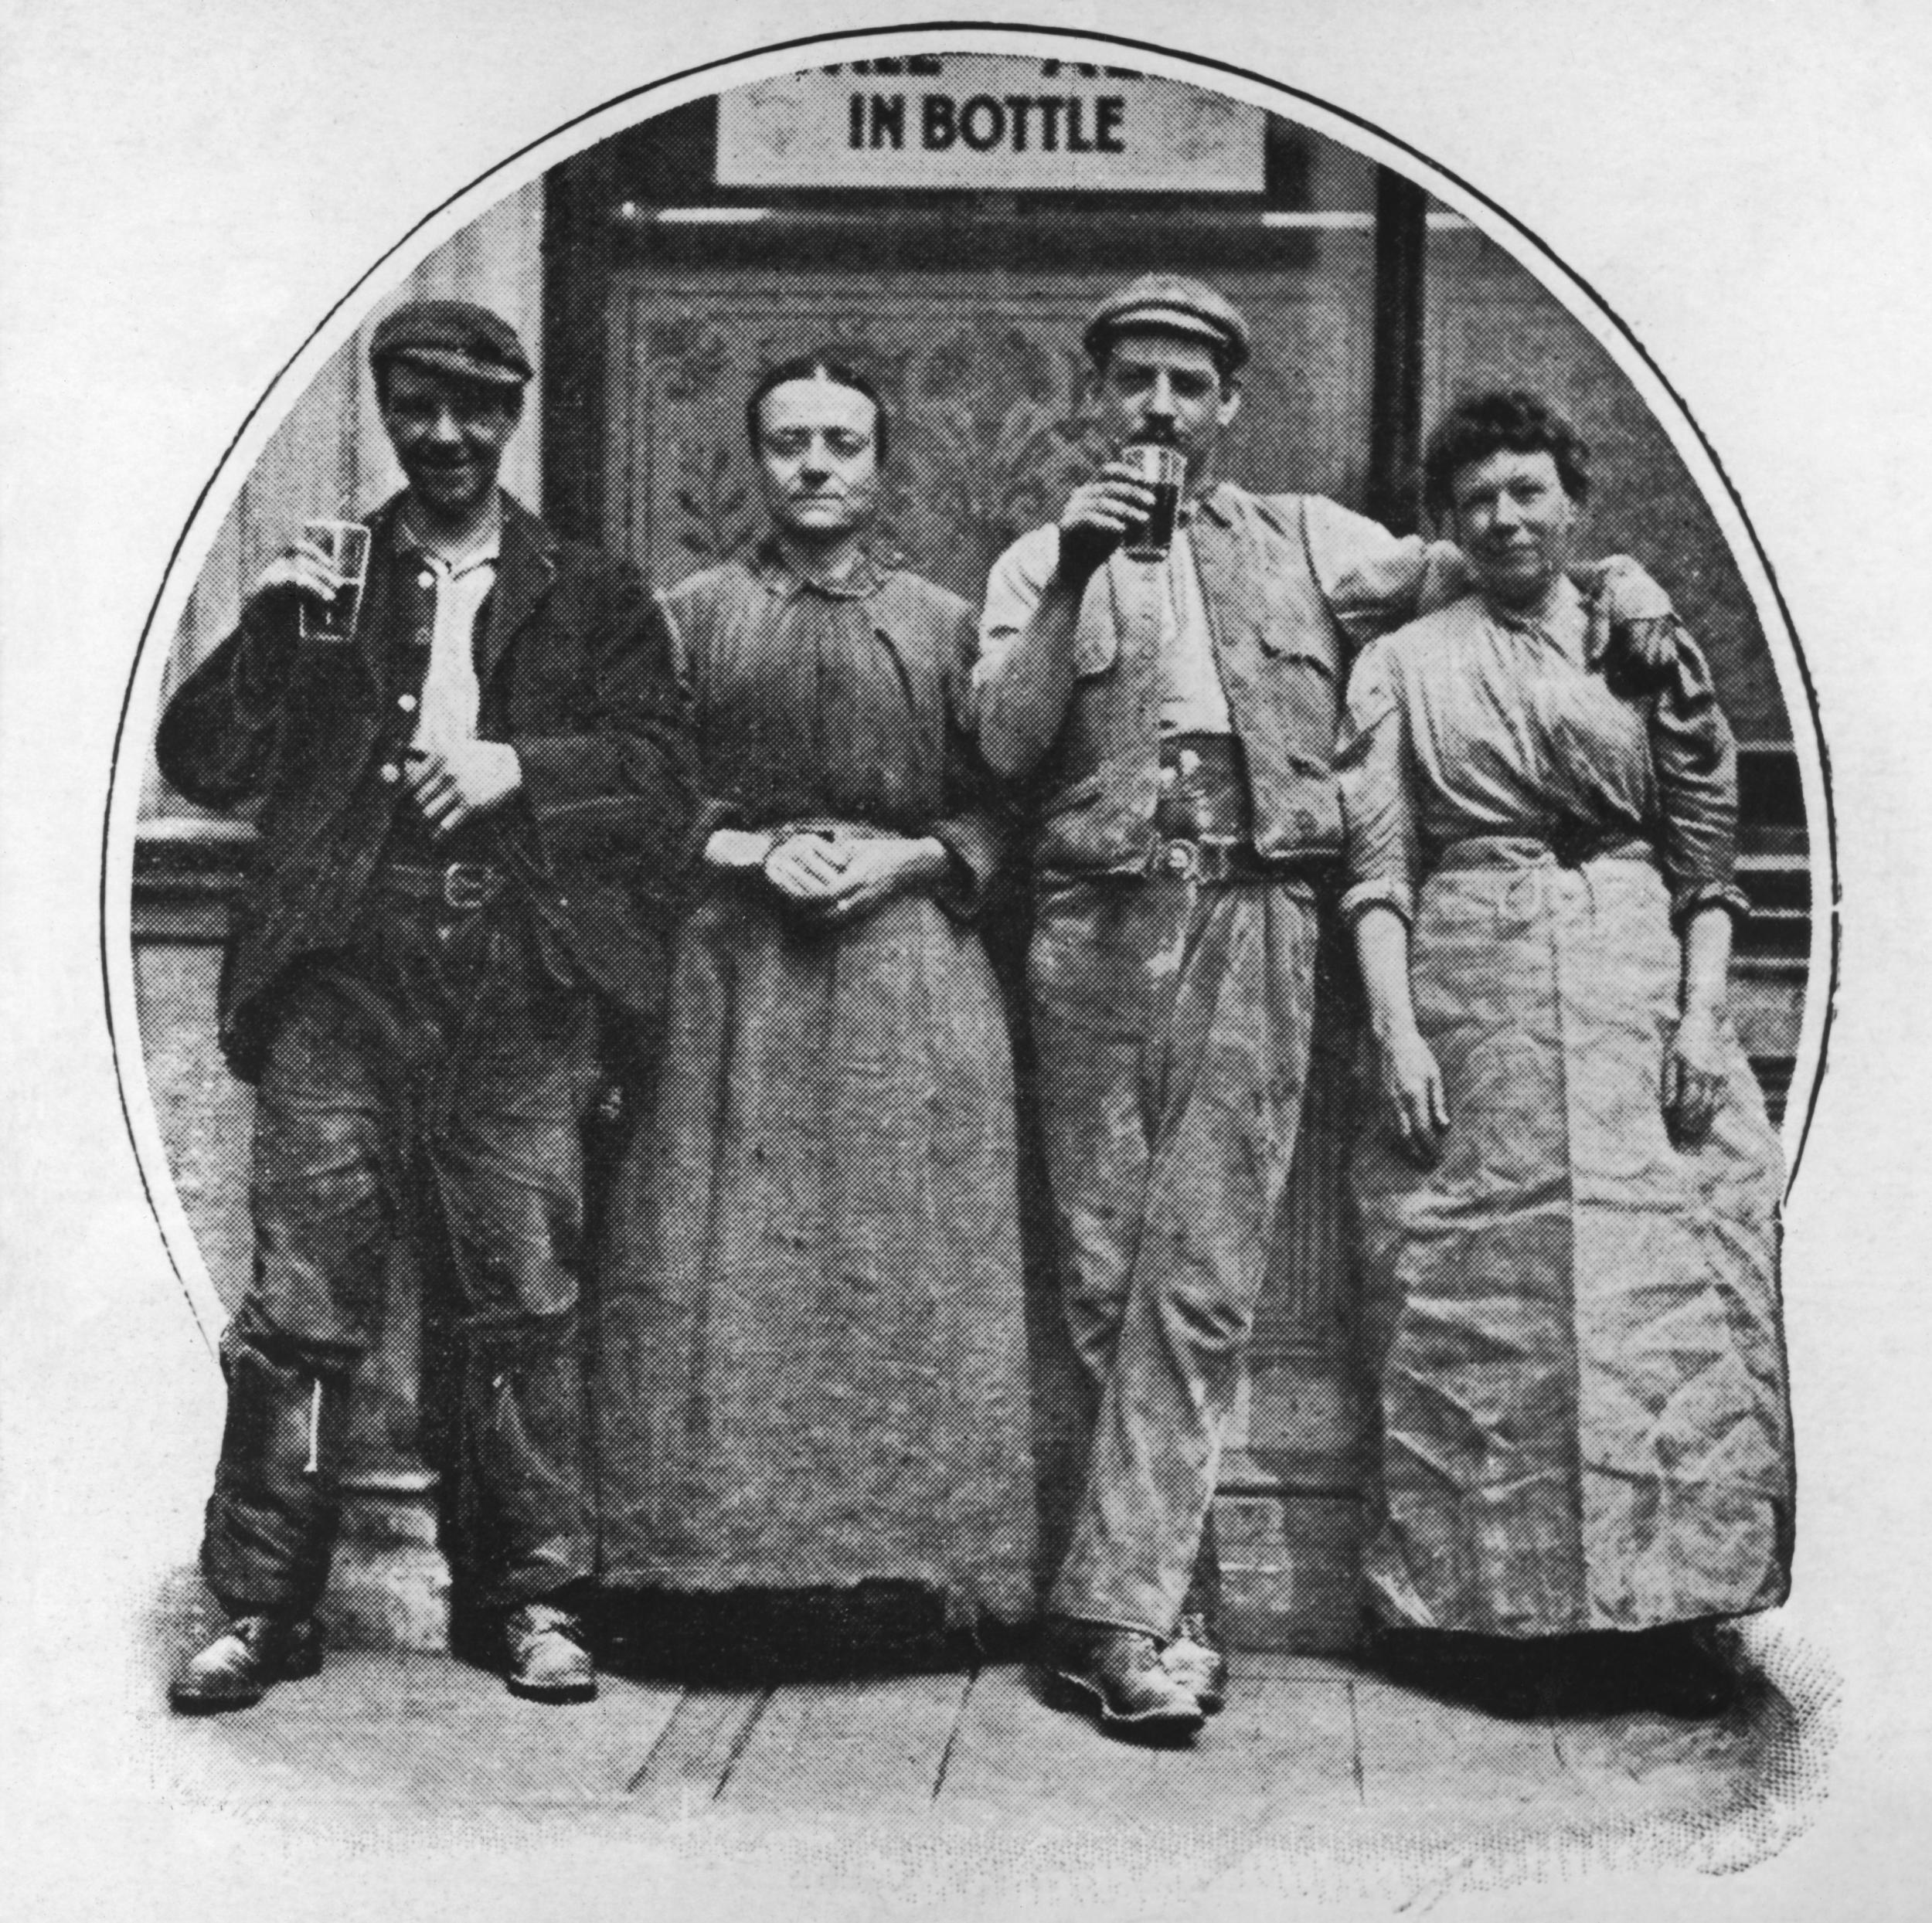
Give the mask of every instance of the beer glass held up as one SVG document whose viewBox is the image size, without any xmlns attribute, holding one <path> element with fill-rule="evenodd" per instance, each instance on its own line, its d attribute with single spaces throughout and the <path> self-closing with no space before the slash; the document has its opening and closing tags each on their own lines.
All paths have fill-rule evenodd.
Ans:
<svg viewBox="0 0 1932 1923">
<path fill-rule="evenodd" d="M 305 594 L 301 604 L 301 634 L 304 641 L 346 644 L 353 639 L 367 572 L 370 548 L 370 531 L 362 522 L 315 518 L 304 522 L 303 538 L 326 555 L 340 584 L 332 600 L 323 601 Z"/>
</svg>

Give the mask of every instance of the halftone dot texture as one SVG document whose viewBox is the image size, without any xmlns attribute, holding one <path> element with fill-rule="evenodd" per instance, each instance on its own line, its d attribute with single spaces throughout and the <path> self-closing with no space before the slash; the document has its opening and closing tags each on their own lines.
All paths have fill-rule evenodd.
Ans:
<svg viewBox="0 0 1932 1923">
<path fill-rule="evenodd" d="M 213 1624 L 195 1585 L 184 1580 L 156 1618 L 144 1681 L 153 1707 L 141 1759 L 158 1789 L 257 1833 L 380 1853 L 446 1850 L 471 1864 L 554 1849 L 587 1853 L 627 1878 L 699 1875 L 720 1891 L 784 1882 L 799 1915 L 855 1904 L 864 1915 L 1179 1915 L 1216 1901 L 1238 1916 L 1284 1898 L 1372 1896 L 1394 1905 L 1521 1886 L 1546 1888 L 1556 1904 L 1581 1881 L 1614 1872 L 1677 1869 L 1726 1876 L 1767 1860 L 1804 1832 L 1818 1809 L 1838 1731 L 1840 1683 L 1820 1655 L 1770 1622 L 1747 1632 L 1755 1680 L 1740 1710 L 1719 1723 L 1689 1724 L 1643 1714 L 1568 1721 L 1502 1721 L 1396 1688 L 1343 1660 L 1238 1655 L 1229 1707 L 1188 1751 L 1140 1749 L 1043 1705 L 1013 1665 L 777 1684 L 726 1679 L 699 1687 L 647 1673 L 605 1676 L 596 1704 L 561 1711 L 515 1701 L 492 1674 L 439 1657 L 335 1652 L 316 1679 L 281 1685 L 259 1710 L 191 1724 L 167 1715 L 157 1685 L 166 1653 Z"/>
<path fill-rule="evenodd" d="M 287 1824 L 368 1850 L 428 1838 L 469 1853 L 562 1833 L 672 1852 L 748 1879 L 785 1875 L 814 1894 L 862 1889 L 880 1913 L 1169 1907 L 1212 1890 L 1232 1899 L 1363 1891 L 1400 1899 L 1675 1863 L 1723 1871 L 1762 1860 L 1801 1829 L 1821 1790 L 1836 1687 L 1822 1664 L 1770 1629 L 1751 1633 L 1774 1687 L 1731 1721 L 1502 1724 L 1410 1694 L 1338 1659 L 1239 1656 L 1229 1712 L 1190 1753 L 1143 1752 L 1045 1709 L 1017 1669 L 961 1660 L 937 1673 L 700 1687 L 686 1678 L 617 1675 L 589 1710 L 519 1704 L 495 1678 L 440 1656 L 346 1649 L 261 1710 L 204 1727 L 164 1721 L 153 1680 L 156 1775 L 250 1823 Z M 975 603 L 992 561 L 1017 535 L 1049 518 L 1103 450 L 1078 331 L 1097 301 L 1141 270 L 1095 258 L 1083 208 L 1038 216 L 1056 238 L 1021 268 L 880 224 L 870 243 L 668 246 L 619 221 L 615 174 L 595 170 L 617 152 L 515 194 L 451 240 L 394 297 L 452 295 L 492 307 L 539 364 L 504 478 L 536 505 L 560 467 L 543 362 L 553 352 L 598 399 L 577 498 L 659 589 L 747 552 L 761 524 L 740 407 L 757 371 L 785 355 L 829 348 L 879 385 L 896 421 L 883 539 L 913 572 Z M 983 1459 L 947 1498 L 1005 1520 L 988 1528 L 986 1585 L 1009 1611 L 1026 1529 L 1009 1525 L 1026 1476 L 1036 1483 L 1043 1568 L 1064 1534 L 1080 1393 L 1059 1323 L 1028 1038 L 958 961 L 966 937 L 921 905 L 769 1026 L 798 1114 L 824 1100 L 762 1178 L 810 1244 L 830 1198 L 889 1152 L 896 1193 L 946 1216 L 957 1268 L 981 1279 L 948 1296 L 930 1245 L 902 1251 L 883 1231 L 831 1272 L 855 1339 L 844 1369 L 851 1398 L 876 1379 L 859 1359 L 889 1351 L 896 1374 L 889 1422 L 849 1421 L 884 1449 L 903 1438 L 907 1490 L 930 1491 L 978 1427 Z M 1357 1610 L 1360 1419 L 1343 1164 L 1360 1106 L 1349 1072 L 1353 1016 L 1343 971 L 1318 967 L 1308 1093 L 1219 1505 L 1231 1609 L 1250 1639 L 1333 1648 L 1352 1636 Z M 1429 236 L 1424 347 L 1425 413 L 1498 379 L 1541 387 L 1597 450 L 1590 551 L 1637 554 L 1666 583 L 1709 655 L 1738 733 L 1781 767 L 1791 729 L 1748 600 L 1707 508 L 1628 382 L 1525 270 L 1468 229 Z M 213 1048 L 215 987 L 236 833 L 149 781 L 151 837 L 138 885 L 136 980 L 148 1075 L 177 1189 L 218 1292 L 232 1309 L 250 1267 L 249 1099 Z M 1372 234 L 1345 224 L 1276 233 L 1204 263 L 1176 257 L 1239 304 L 1253 330 L 1243 405 L 1225 447 L 1230 477 L 1256 491 L 1307 490 L 1358 507 L 1364 497 L 1376 301 Z M 451 1460 L 448 1387 L 455 1347 L 431 1259 L 400 1262 L 345 1438 L 352 1535 L 330 1605 L 339 1639 L 440 1649 L 447 1611 L 422 1463 Z M 231 511 L 192 599 L 169 668 L 176 685 L 231 626 L 261 565 L 308 515 L 365 512 L 395 484 L 365 365 L 374 314 L 279 427 Z M 1771 909 L 1740 970 L 1743 1038 L 1776 1093 L 1803 993 L 1805 827 L 1801 809 L 1752 817 Z M 547 336 L 543 253 L 562 187 L 608 186 L 603 279 L 553 284 L 552 316 L 587 302 L 569 341 Z M 976 1125 L 1010 1126 L 1015 1169 L 989 1179 L 939 1147 L 970 1084 L 995 1082 L 1009 1037 L 1019 1058 L 1009 1110 L 981 1100 Z M 761 1332 L 774 1374 L 839 1381 L 825 1323 L 808 1340 L 788 1299 Z M 995 899 L 983 929 L 1005 1012 L 1014 1015 L 1027 912 L 1018 894 Z M 903 1052 L 916 999 L 951 1025 L 915 1065 Z M 206 1628 L 206 1599 L 169 1601 L 168 1653 Z M 940 1562 L 871 1571 L 988 1600 Z M 910 1279 L 892 1312 L 866 1320 L 854 1306 L 877 1286 Z M 931 1339 L 978 1317 L 971 1365 Z M 756 992 L 784 972 L 781 944 L 753 956 Z M 859 1503 L 891 1499 L 883 1452 Z M 920 1130 L 883 1127 L 930 1096 Z"/>
</svg>

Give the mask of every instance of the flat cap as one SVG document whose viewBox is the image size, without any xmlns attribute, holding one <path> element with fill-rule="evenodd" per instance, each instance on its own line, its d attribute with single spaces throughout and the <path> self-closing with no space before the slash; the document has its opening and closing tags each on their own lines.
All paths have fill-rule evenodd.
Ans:
<svg viewBox="0 0 1932 1923">
<path fill-rule="evenodd" d="M 519 387 L 531 378 L 533 371 L 514 328 L 494 312 L 471 303 L 452 300 L 424 300 L 400 305 L 378 322 L 368 350 L 372 369 L 399 360 L 465 379 L 502 387 Z"/>
<path fill-rule="evenodd" d="M 1226 375 L 1234 374 L 1250 357 L 1250 336 L 1246 318 L 1229 300 L 1213 287 L 1191 278 L 1168 274 L 1149 274 L 1114 293 L 1093 312 L 1082 337 L 1090 357 L 1101 360 L 1116 335 L 1134 328 L 1153 328 L 1202 340 L 1213 349 Z"/>
</svg>

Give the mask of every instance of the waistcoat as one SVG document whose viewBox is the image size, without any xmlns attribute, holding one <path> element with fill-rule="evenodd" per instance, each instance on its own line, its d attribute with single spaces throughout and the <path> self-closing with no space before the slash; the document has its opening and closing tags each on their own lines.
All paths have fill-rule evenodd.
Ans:
<svg viewBox="0 0 1932 1923">
<path fill-rule="evenodd" d="M 1195 556 L 1219 670 L 1249 784 L 1256 854 L 1283 863 L 1333 860 L 1341 848 L 1341 810 L 1333 764 L 1345 663 L 1343 641 L 1312 571 L 1301 496 L 1257 497 L 1223 484 L 1202 503 L 1191 526 Z M 1129 875 L 1145 871 L 1152 861 L 1159 774 L 1161 682 L 1158 596 L 1140 589 L 1127 572 L 1138 565 L 1117 554 L 1087 585 L 1076 630 L 1077 681 L 1066 718 L 1044 771 L 1036 813 L 1036 865 L 1043 871 Z"/>
</svg>

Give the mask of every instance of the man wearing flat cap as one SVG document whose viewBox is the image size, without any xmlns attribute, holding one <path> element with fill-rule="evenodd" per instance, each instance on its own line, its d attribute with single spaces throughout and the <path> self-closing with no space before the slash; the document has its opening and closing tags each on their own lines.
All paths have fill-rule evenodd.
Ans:
<svg viewBox="0 0 1932 1923">
<path fill-rule="evenodd" d="M 532 369 L 515 331 L 497 314 L 461 301 L 420 301 L 397 307 L 373 331 L 369 355 L 383 420 L 408 484 L 369 520 L 368 569 L 352 627 L 321 618 L 355 589 L 323 546 L 299 539 L 263 570 L 232 634 L 172 698 L 158 736 L 162 771 L 190 800 L 216 809 L 257 805 L 260 844 L 223 974 L 220 1040 L 235 1072 L 255 1084 L 253 1282 L 222 1343 L 229 1410 L 202 1544 L 202 1568 L 230 1626 L 177 1671 L 170 1697 L 184 1711 L 234 1708 L 321 1660 L 315 1618 L 337 1522 L 336 1475 L 351 1378 L 380 1322 L 383 1257 L 396 1237 L 439 1237 L 464 1296 L 459 1562 L 475 1605 L 498 1626 L 509 1687 L 539 1701 L 580 1701 L 595 1692 L 594 1669 L 570 1602 L 592 1565 L 578 1300 L 583 1225 L 581 1126 L 600 1085 L 600 1027 L 654 1019 L 662 989 L 665 933 L 692 806 L 689 729 L 663 619 L 629 572 L 556 536 L 498 483 Z"/>
<path fill-rule="evenodd" d="M 1253 494 L 1217 477 L 1216 451 L 1238 409 L 1250 332 L 1240 310 L 1212 287 L 1171 274 L 1140 278 L 1101 304 L 1083 335 L 1103 425 L 1121 443 L 1167 439 L 1187 457 L 1180 524 L 1165 560 L 1133 560 L 1121 547 L 1153 495 L 1121 458 L 1074 490 L 1058 522 L 1026 535 L 998 561 L 989 582 L 976 678 L 981 750 L 997 771 L 1030 783 L 1038 902 L 1029 964 L 1031 1011 L 1067 1323 L 1097 1408 L 1071 1536 L 1049 1598 L 1049 1667 L 1111 1731 L 1149 1737 L 1190 1736 L 1222 1702 L 1226 1685 L 1210 1514 L 1216 1478 L 1299 1123 L 1311 1041 L 1318 882 L 1339 851 L 1342 821 L 1333 764 L 1340 697 L 1353 651 L 1465 585 L 1454 549 L 1393 537 L 1373 522 L 1318 497 Z M 1619 617 L 1662 617 L 1669 604 L 1634 566 L 1609 571 Z"/>
</svg>

